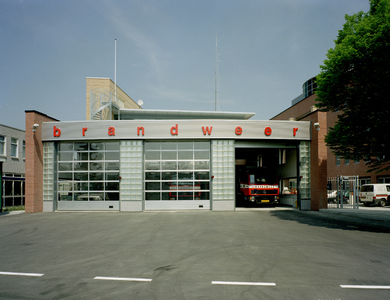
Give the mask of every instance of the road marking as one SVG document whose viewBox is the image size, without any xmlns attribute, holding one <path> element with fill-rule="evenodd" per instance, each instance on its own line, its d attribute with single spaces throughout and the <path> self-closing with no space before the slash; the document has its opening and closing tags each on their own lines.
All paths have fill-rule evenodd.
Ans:
<svg viewBox="0 0 390 300">
<path fill-rule="evenodd" d="M 343 288 L 358 289 L 390 289 L 390 286 L 382 286 L 366 285 L 339 285 Z"/>
<path fill-rule="evenodd" d="M 262 286 L 276 286 L 276 284 L 274 283 L 256 282 L 243 282 L 225 281 L 212 281 L 212 284 L 227 285 L 245 285 Z"/>
<path fill-rule="evenodd" d="M 33 273 L 27 273 L 11 272 L 0 272 L 0 275 L 6 275 L 23 276 L 28 276 L 39 277 L 44 275 L 45 274 Z"/>
<path fill-rule="evenodd" d="M 112 277 L 105 277 L 97 276 L 93 278 L 95 279 L 102 280 L 111 280 L 128 281 L 133 281 L 148 282 L 152 281 L 152 279 L 142 278 L 130 278 Z"/>
</svg>

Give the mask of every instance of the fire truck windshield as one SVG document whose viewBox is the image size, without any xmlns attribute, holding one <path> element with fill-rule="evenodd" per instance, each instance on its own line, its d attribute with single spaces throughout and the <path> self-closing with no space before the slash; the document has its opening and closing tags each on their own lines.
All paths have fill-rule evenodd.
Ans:
<svg viewBox="0 0 390 300">
<path fill-rule="evenodd" d="M 265 174 L 250 174 L 249 176 L 250 184 L 273 184 L 276 182 L 277 182 L 275 177 Z"/>
</svg>

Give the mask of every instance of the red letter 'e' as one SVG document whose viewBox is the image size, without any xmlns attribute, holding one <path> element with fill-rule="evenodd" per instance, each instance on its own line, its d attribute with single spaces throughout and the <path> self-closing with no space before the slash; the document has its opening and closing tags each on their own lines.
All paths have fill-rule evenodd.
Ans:
<svg viewBox="0 0 390 300">
<path fill-rule="evenodd" d="M 266 127 L 264 131 L 265 135 L 270 136 L 272 133 L 272 129 L 270 127 Z"/>
<path fill-rule="evenodd" d="M 61 133 L 61 130 L 55 126 L 53 126 L 53 136 L 56 137 L 60 137 Z"/>
<path fill-rule="evenodd" d="M 241 135 L 242 133 L 242 127 L 238 126 L 237 126 L 235 130 L 235 134 L 237 135 Z"/>
</svg>

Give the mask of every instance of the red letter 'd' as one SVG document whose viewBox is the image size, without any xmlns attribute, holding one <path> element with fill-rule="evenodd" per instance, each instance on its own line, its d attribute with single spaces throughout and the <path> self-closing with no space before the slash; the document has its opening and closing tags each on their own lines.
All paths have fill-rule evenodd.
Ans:
<svg viewBox="0 0 390 300">
<path fill-rule="evenodd" d="M 272 129 L 270 127 L 266 127 L 264 133 L 266 134 L 264 135 L 270 136 L 272 133 Z"/>
<path fill-rule="evenodd" d="M 55 126 L 53 126 L 53 136 L 56 137 L 60 137 L 61 133 L 61 130 Z"/>
<path fill-rule="evenodd" d="M 142 131 L 142 136 L 144 136 L 144 127 L 137 127 L 137 135 L 139 136 L 140 135 L 140 131 Z"/>
<path fill-rule="evenodd" d="M 237 126 L 235 130 L 235 134 L 237 135 L 241 135 L 242 133 L 242 127 L 238 126 Z"/>
<path fill-rule="evenodd" d="M 296 132 L 298 131 L 298 128 L 293 128 L 293 136 L 296 136 Z"/>
<path fill-rule="evenodd" d="M 87 127 L 84 127 L 82 130 L 82 135 L 85 136 L 85 132 L 87 131 Z"/>
<path fill-rule="evenodd" d="M 109 127 L 108 130 L 108 135 L 111 136 L 115 136 L 115 128 L 113 127 Z"/>
<path fill-rule="evenodd" d="M 176 124 L 176 125 L 172 127 L 170 131 L 171 135 L 178 135 L 178 124 Z"/>
<path fill-rule="evenodd" d="M 206 135 L 206 132 L 209 136 L 211 134 L 212 130 L 213 127 L 211 125 L 210 130 L 208 126 L 207 125 L 205 129 L 202 125 L 202 130 L 204 135 Z"/>
</svg>

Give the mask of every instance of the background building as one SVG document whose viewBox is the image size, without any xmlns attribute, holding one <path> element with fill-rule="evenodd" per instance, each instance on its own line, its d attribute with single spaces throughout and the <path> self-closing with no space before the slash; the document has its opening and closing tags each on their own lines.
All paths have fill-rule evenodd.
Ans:
<svg viewBox="0 0 390 300">
<path fill-rule="evenodd" d="M 0 124 L 0 161 L 2 165 L 2 173 L 1 177 L 2 179 L 1 186 L 2 206 L 24 205 L 25 199 L 25 132 L 22 130 Z"/>
</svg>

